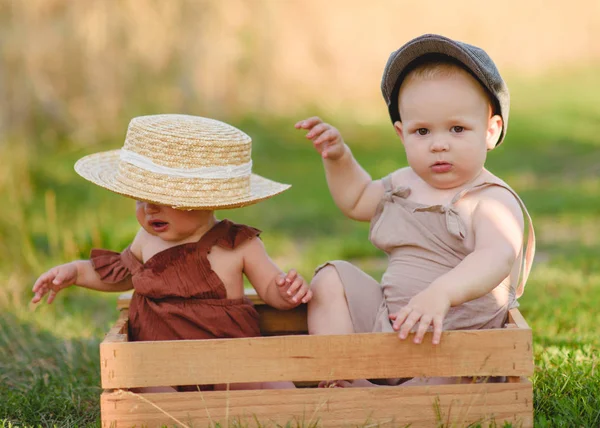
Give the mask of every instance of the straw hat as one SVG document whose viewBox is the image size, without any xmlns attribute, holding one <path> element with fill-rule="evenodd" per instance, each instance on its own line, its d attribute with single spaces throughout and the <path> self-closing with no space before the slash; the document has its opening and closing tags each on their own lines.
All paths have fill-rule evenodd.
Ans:
<svg viewBox="0 0 600 428">
<path fill-rule="evenodd" d="M 252 204 L 271 197 L 288 189 L 290 185 L 278 183 L 251 173 L 251 137 L 233 126 L 216 120 L 188 115 L 163 114 L 137 117 L 130 122 L 123 148 L 89 155 L 78 160 L 75 165 L 76 172 L 86 179 L 113 192 L 139 200 L 173 207 L 179 209 L 217 209 L 234 208 Z"/>
</svg>

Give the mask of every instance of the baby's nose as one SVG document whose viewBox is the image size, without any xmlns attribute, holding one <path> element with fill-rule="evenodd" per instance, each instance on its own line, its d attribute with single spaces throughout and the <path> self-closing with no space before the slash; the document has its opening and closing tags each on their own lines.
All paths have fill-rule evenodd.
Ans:
<svg viewBox="0 0 600 428">
<path fill-rule="evenodd" d="M 435 152 L 448 150 L 448 146 L 447 141 L 443 138 L 437 138 L 432 141 L 431 146 L 431 150 Z"/>
<path fill-rule="evenodd" d="M 160 205 L 146 202 L 145 205 L 144 210 L 145 208 L 145 212 L 150 213 L 154 213 L 160 211 Z"/>
</svg>

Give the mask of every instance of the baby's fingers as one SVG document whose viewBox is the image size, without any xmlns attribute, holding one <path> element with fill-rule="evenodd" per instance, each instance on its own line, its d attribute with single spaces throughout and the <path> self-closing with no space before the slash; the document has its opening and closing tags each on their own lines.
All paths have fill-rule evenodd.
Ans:
<svg viewBox="0 0 600 428">
<path fill-rule="evenodd" d="M 331 130 L 331 126 L 325 123 L 319 123 L 319 124 L 315 126 L 306 134 L 306 138 L 311 139 L 313 140 L 315 144 L 320 144 L 316 141 L 321 140 L 321 136 L 327 131 Z"/>
<path fill-rule="evenodd" d="M 44 295 L 46 294 L 47 290 L 47 289 L 43 288 L 45 289 L 38 289 L 33 297 L 31 301 L 32 303 L 36 303 L 40 302 Z"/>
<path fill-rule="evenodd" d="M 53 281 L 55 277 L 55 273 L 52 271 L 48 271 L 40 276 L 36 281 L 33 286 L 32 289 L 33 292 L 37 292 L 41 287 L 45 287 Z"/>
<path fill-rule="evenodd" d="M 393 329 L 397 331 L 404 322 L 412 310 L 406 306 L 396 313 L 392 314 L 389 315 L 390 319 L 394 321 L 392 325 Z"/>
<path fill-rule="evenodd" d="M 282 287 L 286 285 L 287 285 L 286 278 L 286 274 L 282 273 L 275 278 L 275 282 L 277 286 Z"/>
<path fill-rule="evenodd" d="M 440 343 L 443 327 L 443 318 L 441 317 L 434 317 L 433 320 L 433 328 L 434 326 L 432 343 L 435 345 Z"/>
<path fill-rule="evenodd" d="M 399 333 L 399 339 L 406 339 L 412 328 L 414 327 L 421 317 L 421 313 L 413 310 L 405 320 L 400 328 Z"/>
<path fill-rule="evenodd" d="M 68 281 L 73 280 L 70 278 L 70 274 L 68 271 L 64 270 L 59 270 L 52 282 L 52 284 L 59 286 Z M 65 285 L 69 285 L 71 284 L 67 284 Z"/>
<path fill-rule="evenodd" d="M 313 293 L 308 284 L 306 284 L 306 294 L 302 298 L 301 302 L 303 303 L 307 303 L 312 299 L 313 295 Z"/>
<path fill-rule="evenodd" d="M 53 302 L 57 294 L 57 292 L 53 290 L 50 290 L 48 294 L 48 296 L 47 303 L 50 304 Z"/>
<path fill-rule="evenodd" d="M 293 283 L 295 281 L 298 276 L 297 270 L 291 269 L 287 274 L 285 277 L 286 282 L 289 284 Z"/>
<path fill-rule="evenodd" d="M 423 315 L 421 318 L 414 339 L 414 343 L 420 344 L 432 321 L 432 317 Z"/>
<path fill-rule="evenodd" d="M 287 291 L 288 295 L 293 296 L 292 299 L 293 302 L 297 302 L 304 297 L 308 289 L 308 286 L 303 279 L 299 277 L 292 283 Z"/>
<path fill-rule="evenodd" d="M 33 290 L 35 294 L 34 295 L 32 299 L 32 303 L 37 303 L 41 301 L 44 295 L 48 293 L 49 289 L 48 283 L 44 282 L 39 282 L 39 280 L 37 281 L 35 285 Z"/>
<path fill-rule="evenodd" d="M 315 116 L 300 121 L 295 124 L 295 128 L 298 129 L 309 129 L 316 125 L 317 124 L 322 122 L 322 121 L 319 117 Z"/>
</svg>

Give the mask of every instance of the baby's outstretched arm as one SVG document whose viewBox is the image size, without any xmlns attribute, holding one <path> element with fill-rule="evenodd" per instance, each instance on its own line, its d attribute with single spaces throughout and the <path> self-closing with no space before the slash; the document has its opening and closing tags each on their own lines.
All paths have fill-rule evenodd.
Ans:
<svg viewBox="0 0 600 428">
<path fill-rule="evenodd" d="M 354 158 L 349 147 L 345 144 L 341 135 L 336 128 L 324 122 L 317 116 L 297 122 L 294 126 L 298 129 L 308 130 L 306 137 L 314 142 L 315 149 L 322 155 L 329 190 L 336 204 L 344 214 L 350 218 L 361 221 L 370 221 L 384 192 L 384 187 L 380 180 L 373 181 L 369 175 Z"/>
<path fill-rule="evenodd" d="M 262 242 L 259 238 L 255 238 L 242 245 L 244 262 L 244 272 L 260 297 L 268 304 L 279 309 L 290 309 L 295 307 L 302 303 L 307 303 L 312 297 L 312 292 L 304 278 L 294 270 L 290 270 L 287 274 L 281 271 L 275 264 L 268 255 Z"/>
<path fill-rule="evenodd" d="M 130 278 L 118 283 L 104 283 L 94 269 L 90 260 L 79 260 L 54 267 L 41 275 L 36 281 L 32 289 L 34 296 L 31 303 L 37 303 L 41 301 L 44 295 L 48 294 L 47 303 L 52 303 L 59 291 L 72 285 L 77 285 L 86 288 L 102 291 L 125 291 L 133 288 Z"/>
<path fill-rule="evenodd" d="M 428 288 L 415 296 L 399 312 L 390 315 L 395 330 L 399 332 L 399 337 L 404 340 L 414 326 L 418 325 L 414 339 L 415 343 L 420 343 L 429 326 L 433 323 L 433 343 L 438 344 L 441 336 L 443 320 L 450 308 L 483 296 L 491 291 L 510 275 L 522 247 L 524 226 L 523 215 L 519 204 L 509 192 L 500 188 L 489 188 L 484 191 L 473 212 L 473 228 L 475 240 L 474 250 L 468 255 L 452 270 L 433 281 Z"/>
</svg>

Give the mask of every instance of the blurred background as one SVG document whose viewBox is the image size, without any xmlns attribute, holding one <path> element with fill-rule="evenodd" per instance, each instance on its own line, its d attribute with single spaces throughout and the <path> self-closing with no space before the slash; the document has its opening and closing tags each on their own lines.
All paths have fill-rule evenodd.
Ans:
<svg viewBox="0 0 600 428">
<path fill-rule="evenodd" d="M 296 268 L 309 279 L 315 266 L 328 259 L 350 259 L 378 279 L 386 266 L 385 256 L 368 243 L 368 225 L 346 220 L 334 205 L 327 190 L 319 157 L 293 123 L 315 113 L 339 128 L 361 164 L 377 179 L 407 163 L 392 127 L 379 88 L 381 74 L 390 52 L 422 33 L 438 33 L 482 47 L 492 56 L 511 89 L 511 114 L 506 142 L 488 156 L 488 168 L 504 179 L 522 196 L 534 219 L 539 242 L 536 264 L 520 308 L 534 329 L 537 372 L 534 378 L 536 422 L 539 426 L 599 426 L 600 420 L 600 373 L 598 369 L 600 284 L 600 8 L 598 0 L 560 1 L 455 1 L 229 0 L 164 1 L 154 0 L 0 0 L 0 203 L 4 208 L 0 217 L 0 422 L 4 424 L 76 426 L 98 425 L 99 393 L 98 343 L 116 317 L 115 296 L 76 289 L 62 291 L 54 305 L 30 306 L 31 288 L 37 276 L 54 265 L 87 256 L 93 246 L 121 250 L 131 241 L 137 229 L 132 201 L 95 187 L 73 172 L 73 163 L 84 154 L 121 147 L 130 118 L 143 114 L 181 113 L 212 117 L 238 126 L 253 138 L 254 172 L 294 185 L 291 190 L 262 204 L 218 214 L 262 229 L 265 246 L 283 269 Z"/>
</svg>

